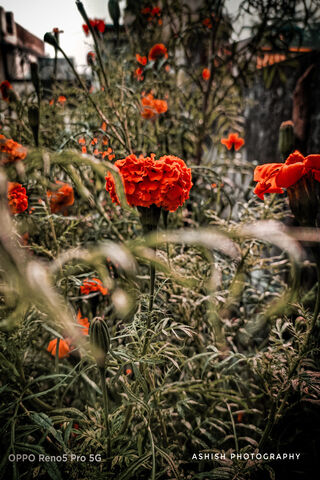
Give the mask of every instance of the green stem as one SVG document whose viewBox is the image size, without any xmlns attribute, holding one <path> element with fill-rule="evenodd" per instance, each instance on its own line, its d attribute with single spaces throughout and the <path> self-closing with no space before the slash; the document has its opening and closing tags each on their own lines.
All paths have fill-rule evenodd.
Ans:
<svg viewBox="0 0 320 480">
<path fill-rule="evenodd" d="M 105 72 L 102 60 L 101 54 L 96 35 L 95 31 L 91 24 L 86 12 L 84 6 L 81 1 L 77 0 L 76 3 L 78 9 L 80 13 L 87 25 L 93 38 L 99 64 L 103 77 L 105 85 L 104 86 L 108 88 L 109 88 L 108 80 Z"/>
<path fill-rule="evenodd" d="M 103 397 L 104 413 L 104 423 L 106 428 L 107 436 L 107 448 L 108 456 L 112 455 L 111 454 L 111 436 L 110 432 L 109 413 L 109 404 L 107 391 L 105 375 L 105 368 L 103 367 L 98 367 L 99 371 L 102 390 Z"/>
<path fill-rule="evenodd" d="M 95 102 L 89 92 L 84 83 L 80 77 L 73 64 L 68 57 L 62 48 L 56 43 L 52 43 L 50 39 L 49 43 L 60 51 L 66 60 L 73 72 L 80 86 L 84 92 L 87 98 L 91 103 L 97 112 L 101 119 L 109 125 L 112 131 L 122 146 L 126 147 L 125 143 L 119 134 L 117 130 L 108 120 L 99 107 Z"/>
<path fill-rule="evenodd" d="M 146 352 L 149 344 L 150 334 L 150 330 L 154 300 L 155 275 L 155 266 L 151 262 L 150 267 L 150 280 L 149 299 L 148 316 L 146 329 L 147 329 L 144 343 L 142 353 L 144 356 Z"/>
</svg>

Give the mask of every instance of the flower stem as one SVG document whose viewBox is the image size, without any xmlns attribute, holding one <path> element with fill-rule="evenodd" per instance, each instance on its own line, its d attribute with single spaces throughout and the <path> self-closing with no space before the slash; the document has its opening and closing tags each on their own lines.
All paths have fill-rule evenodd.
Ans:
<svg viewBox="0 0 320 480">
<path fill-rule="evenodd" d="M 143 347 L 142 354 L 144 356 L 146 352 L 149 344 L 150 334 L 150 328 L 151 324 L 152 314 L 154 299 L 155 276 L 155 266 L 151 262 L 150 267 L 150 280 L 149 299 L 148 316 L 146 328 L 147 328 L 146 335 Z"/>
<path fill-rule="evenodd" d="M 103 397 L 104 413 L 104 424 L 106 428 L 107 436 L 107 448 L 108 456 L 110 456 L 111 452 L 111 436 L 110 432 L 109 413 L 109 404 L 107 391 L 105 375 L 105 368 L 103 367 L 98 367 L 99 371 L 102 390 Z"/>
</svg>

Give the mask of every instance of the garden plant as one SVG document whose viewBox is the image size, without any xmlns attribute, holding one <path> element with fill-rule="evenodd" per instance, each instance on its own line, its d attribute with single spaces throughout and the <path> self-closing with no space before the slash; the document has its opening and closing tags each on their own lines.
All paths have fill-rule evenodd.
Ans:
<svg viewBox="0 0 320 480">
<path fill-rule="evenodd" d="M 74 74 L 74 82 L 57 81 L 55 60 L 50 86 L 41 81 L 37 64 L 31 64 L 31 88 L 20 94 L 9 81 L 2 82 L 0 106 L 0 392 L 1 456 L 0 479 L 184 479 L 311 479 L 319 444 L 319 363 L 320 253 L 319 246 L 320 152 L 299 152 L 295 147 L 292 121 L 284 123 L 279 132 L 279 157 L 263 165 L 247 161 L 244 122 L 246 93 L 258 73 L 271 85 L 270 75 L 282 74 L 279 64 L 257 73 L 257 59 L 267 44 L 287 54 L 295 27 L 302 30 L 320 19 L 316 1 L 242 0 L 233 14 L 224 0 L 147 2 L 128 0 L 123 13 L 116 0 L 106 2 L 113 24 L 91 17 L 80 0 L 73 4 L 83 25 L 83 41 L 90 42 L 86 72 L 79 74 L 63 47 L 63 34 L 57 26 L 43 36 L 54 58 L 64 57 Z M 252 20 L 247 42 L 236 41 L 243 18 Z M 293 461 L 284 455 L 299 454 Z"/>
</svg>

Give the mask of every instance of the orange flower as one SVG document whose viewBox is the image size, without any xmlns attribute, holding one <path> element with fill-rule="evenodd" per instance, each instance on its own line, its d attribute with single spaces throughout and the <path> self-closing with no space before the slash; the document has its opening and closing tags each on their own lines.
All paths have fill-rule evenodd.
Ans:
<svg viewBox="0 0 320 480">
<path fill-rule="evenodd" d="M 102 124 L 100 128 L 105 132 L 107 129 L 107 123 L 106 122 L 102 122 Z"/>
<path fill-rule="evenodd" d="M 170 155 L 163 156 L 157 161 L 154 154 L 145 158 L 141 156 L 137 158 L 133 153 L 124 159 L 116 161 L 115 165 L 118 169 L 122 179 L 128 203 L 133 206 L 138 206 L 149 207 L 154 204 L 158 207 L 162 207 L 166 210 L 170 211 L 174 211 L 186 201 L 189 197 L 189 192 L 192 186 L 191 177 L 191 170 L 187 168 L 184 161 L 177 157 Z M 106 177 L 106 189 L 109 193 L 113 203 L 120 203 L 115 188 L 115 183 L 112 175 L 110 171 Z"/>
<path fill-rule="evenodd" d="M 58 354 L 60 360 L 60 358 L 68 357 L 71 350 L 71 348 L 68 340 L 66 339 L 60 339 L 59 346 L 59 350 Z M 50 341 L 48 345 L 47 350 L 51 355 L 55 357 L 56 353 L 57 345 L 57 339 L 55 339 Z"/>
<path fill-rule="evenodd" d="M 9 91 L 13 89 L 13 88 L 9 81 L 5 80 L 6 81 L 1 82 L 0 86 L 0 90 L 1 94 L 3 100 L 8 101 L 9 101 Z"/>
<path fill-rule="evenodd" d="M 138 81 L 142 81 L 144 79 L 143 70 L 141 67 L 139 67 L 135 70 L 134 75 L 134 76 Z"/>
<path fill-rule="evenodd" d="M 84 335 L 88 335 L 89 333 L 89 327 L 90 325 L 88 319 L 89 318 L 83 317 L 81 315 L 80 309 L 77 314 L 77 322 L 82 328 L 81 329 L 81 333 Z"/>
<path fill-rule="evenodd" d="M 208 68 L 204 68 L 202 72 L 202 77 L 205 81 L 209 80 L 211 74 L 209 69 Z"/>
<path fill-rule="evenodd" d="M 212 23 L 210 18 L 205 18 L 202 22 L 202 24 L 206 27 L 210 29 L 212 28 Z"/>
<path fill-rule="evenodd" d="M 99 291 L 102 295 L 106 295 L 108 293 L 108 289 L 104 287 L 100 279 L 96 278 L 92 278 L 91 280 L 87 278 L 83 281 L 83 285 L 80 288 L 81 293 L 85 295 L 87 295 L 93 292 Z"/>
<path fill-rule="evenodd" d="M 165 71 L 168 73 L 169 73 L 171 69 L 170 65 L 167 64 L 165 67 Z"/>
<path fill-rule="evenodd" d="M 254 172 L 254 181 L 258 182 L 258 183 L 254 191 L 263 201 L 265 193 L 284 193 L 283 188 L 289 188 L 297 184 L 303 177 L 307 177 L 310 179 L 314 179 L 318 182 L 320 182 L 320 155 L 313 154 L 306 157 L 306 158 L 297 150 L 289 156 L 284 163 L 273 163 L 257 166 Z"/>
<path fill-rule="evenodd" d="M 153 93 L 150 93 L 144 96 L 143 95 L 141 102 L 143 107 L 142 110 L 141 114 L 143 118 L 147 119 L 151 119 L 152 118 L 158 114 L 164 113 L 167 111 L 168 107 L 167 103 L 165 100 L 155 99 L 152 94 Z"/>
<path fill-rule="evenodd" d="M 156 6 L 151 9 L 150 7 L 146 7 L 141 10 L 141 13 L 144 15 L 149 15 L 148 20 L 149 22 L 156 18 L 161 16 L 161 8 L 157 6 Z"/>
<path fill-rule="evenodd" d="M 147 64 L 147 58 L 146 56 L 142 56 L 138 54 L 136 54 L 136 58 L 137 62 L 144 66 Z"/>
<path fill-rule="evenodd" d="M 60 105 L 64 105 L 66 101 L 67 100 L 65 96 L 61 95 L 57 98 L 59 99 L 57 101 Z"/>
<path fill-rule="evenodd" d="M 167 48 L 166 48 L 164 44 L 155 44 L 150 50 L 148 56 L 148 58 L 150 61 L 155 60 L 162 57 L 168 58 Z"/>
<path fill-rule="evenodd" d="M 18 161 L 18 160 L 22 160 L 26 157 L 27 153 L 27 149 L 20 144 L 16 142 L 11 139 L 7 139 L 4 135 L 0 135 L 0 164 L 6 164 Z"/>
<path fill-rule="evenodd" d="M 86 141 L 84 137 L 80 137 L 78 140 L 79 145 L 85 145 L 86 143 Z"/>
<path fill-rule="evenodd" d="M 97 32 L 104 33 L 106 25 L 102 19 L 95 19 L 93 20 L 89 19 L 90 24 Z M 84 31 L 87 36 L 89 35 L 89 28 L 87 24 L 83 24 L 82 27 Z"/>
<path fill-rule="evenodd" d="M 26 194 L 26 190 L 21 184 L 13 182 L 8 182 L 8 191 L 7 195 L 8 199 L 9 207 L 12 214 L 18 214 L 24 212 L 28 207 L 28 198 Z"/>
<path fill-rule="evenodd" d="M 226 146 L 228 150 L 231 150 L 233 147 L 236 151 L 239 150 L 245 143 L 245 142 L 243 138 L 239 137 L 238 133 L 230 133 L 228 137 L 229 138 L 222 138 L 220 143 Z"/>
<path fill-rule="evenodd" d="M 55 191 L 48 191 L 47 196 L 50 200 L 50 207 L 52 213 L 62 212 L 66 215 L 67 207 L 73 205 L 74 201 L 74 192 L 72 186 L 64 183 L 60 181 L 56 181 L 56 183 L 62 185 L 59 189 Z"/>
</svg>

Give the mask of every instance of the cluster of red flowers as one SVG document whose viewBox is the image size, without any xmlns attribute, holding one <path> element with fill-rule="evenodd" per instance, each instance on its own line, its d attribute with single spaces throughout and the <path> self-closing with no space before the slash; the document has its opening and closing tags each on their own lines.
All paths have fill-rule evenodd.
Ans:
<svg viewBox="0 0 320 480">
<path fill-rule="evenodd" d="M 210 77 L 211 73 L 209 69 L 208 68 L 204 68 L 202 72 L 202 78 L 206 81 L 208 81 Z"/>
<path fill-rule="evenodd" d="M 103 150 L 99 150 L 98 145 L 98 138 L 94 137 L 91 141 L 90 143 L 92 150 L 92 154 L 97 157 L 104 159 L 106 156 L 110 162 L 112 160 L 116 157 L 115 156 L 111 147 L 108 147 L 105 151 L 104 148 L 108 145 L 109 141 L 108 139 L 105 135 L 101 140 L 101 149 Z M 82 153 L 86 154 L 87 150 L 86 141 L 84 137 L 80 137 L 78 140 L 79 145 L 81 145 L 81 147 Z M 106 129 L 106 125 L 104 129 L 105 130 Z"/>
<path fill-rule="evenodd" d="M 83 285 L 80 288 L 81 294 L 86 295 L 90 294 L 92 292 L 99 292 L 103 295 L 107 295 L 108 291 L 108 289 L 104 287 L 100 279 L 96 278 L 92 278 L 91 280 L 87 278 L 83 281 Z"/>
<path fill-rule="evenodd" d="M 10 95 L 9 93 L 13 88 L 9 81 L 5 80 L 6 81 L 1 82 L 0 86 L 0 90 L 2 98 L 5 101 L 9 101 L 10 99 Z"/>
<path fill-rule="evenodd" d="M 152 203 L 169 211 L 174 211 L 186 201 L 189 197 L 189 192 L 192 186 L 191 175 L 191 169 L 187 168 L 184 161 L 177 157 L 170 155 L 163 156 L 157 161 L 154 154 L 149 157 L 144 158 L 143 156 L 137 157 L 133 154 L 124 159 L 116 161 L 115 165 L 118 169 L 122 179 L 128 203 L 133 206 L 151 207 Z M 113 203 L 120 203 L 116 192 L 114 179 L 110 171 L 106 177 L 106 189 L 109 193 Z"/>
<path fill-rule="evenodd" d="M 74 192 L 72 186 L 68 184 L 64 183 L 60 181 L 56 181 L 57 184 L 62 186 L 55 191 L 48 191 L 47 196 L 50 200 L 50 207 L 52 213 L 62 212 L 67 215 L 67 207 L 73 205 L 74 201 Z"/>
<path fill-rule="evenodd" d="M 8 192 L 7 194 L 9 207 L 12 214 L 18 214 L 24 212 L 28 207 L 28 198 L 26 194 L 26 190 L 21 184 L 14 182 L 8 182 Z"/>
<path fill-rule="evenodd" d="M 90 24 L 95 31 L 103 34 L 105 31 L 106 26 L 104 21 L 101 19 L 95 19 L 93 20 L 89 19 Z M 89 28 L 87 24 L 83 24 L 82 27 L 84 31 L 87 36 L 89 35 Z"/>
<path fill-rule="evenodd" d="M 61 106 L 64 106 L 65 102 L 66 104 L 67 98 L 63 95 L 59 95 L 61 96 L 58 96 L 57 100 L 57 104 Z M 52 98 L 49 102 L 49 105 L 52 106 L 55 104 L 55 100 L 53 99 Z"/>
<path fill-rule="evenodd" d="M 136 54 L 136 59 L 139 64 L 143 66 L 142 67 L 138 67 L 135 71 L 134 76 L 138 79 L 136 80 L 141 81 L 144 79 L 143 72 L 143 68 L 141 68 L 147 64 L 147 58 L 146 56 L 142 56 L 138 54 Z"/>
<path fill-rule="evenodd" d="M 142 109 L 141 116 L 145 119 L 150 119 L 154 117 L 159 114 L 164 113 L 167 111 L 168 107 L 167 103 L 165 100 L 155 99 L 152 93 L 150 93 L 146 95 L 143 95 L 141 101 L 142 105 Z"/>
<path fill-rule="evenodd" d="M 310 176 L 317 181 L 320 182 L 320 154 L 312 154 L 305 157 L 297 150 L 289 156 L 284 163 L 273 163 L 257 166 L 254 173 L 254 181 L 258 182 L 255 188 L 254 193 L 263 200 L 265 193 L 284 193 L 283 188 L 288 188 L 296 184 L 301 178 Z"/>
<path fill-rule="evenodd" d="M 210 18 L 208 17 L 204 19 L 203 18 L 202 24 L 209 29 L 212 29 L 212 22 Z"/>
<path fill-rule="evenodd" d="M 139 54 L 136 54 L 136 59 L 140 66 L 136 69 L 134 73 L 134 77 L 139 81 L 142 81 L 144 78 L 144 74 L 143 76 L 144 71 L 143 67 L 145 67 L 148 61 L 157 61 L 155 60 L 165 57 L 163 58 L 168 58 L 167 48 L 166 48 L 164 44 L 155 44 L 150 50 L 148 54 L 148 58 Z M 168 71 L 168 69 L 165 70 Z"/>
<path fill-rule="evenodd" d="M 20 144 L 11 139 L 7 139 L 4 135 L 0 135 L 0 164 L 6 164 L 14 162 L 25 159 L 27 153 L 27 149 Z"/>
<path fill-rule="evenodd" d="M 167 48 L 166 48 L 164 44 L 160 43 L 159 44 L 155 44 L 150 50 L 148 56 L 149 61 L 154 61 L 158 59 L 163 57 L 168 58 Z"/>
<path fill-rule="evenodd" d="M 226 146 L 228 150 L 231 150 L 233 147 L 237 152 L 245 143 L 245 142 L 243 138 L 239 137 L 238 133 L 230 133 L 228 137 L 226 138 L 222 138 L 220 143 Z"/>
<path fill-rule="evenodd" d="M 59 351 L 58 355 L 60 359 L 69 356 L 69 354 L 73 349 L 72 343 L 72 339 L 68 338 L 60 339 L 59 344 Z M 77 316 L 77 322 L 80 327 L 81 325 L 81 332 L 84 336 L 89 334 L 89 327 L 90 325 L 87 317 L 81 317 L 81 313 L 79 309 Z M 55 339 L 50 341 L 48 345 L 47 350 L 53 356 L 55 356 L 57 347 L 58 340 Z"/>
<path fill-rule="evenodd" d="M 159 25 L 162 25 L 161 12 L 161 8 L 157 6 L 156 6 L 152 8 L 150 7 L 146 7 L 141 10 L 141 13 L 144 15 L 148 15 L 148 16 L 147 20 L 150 22 L 156 19 Z"/>
</svg>

